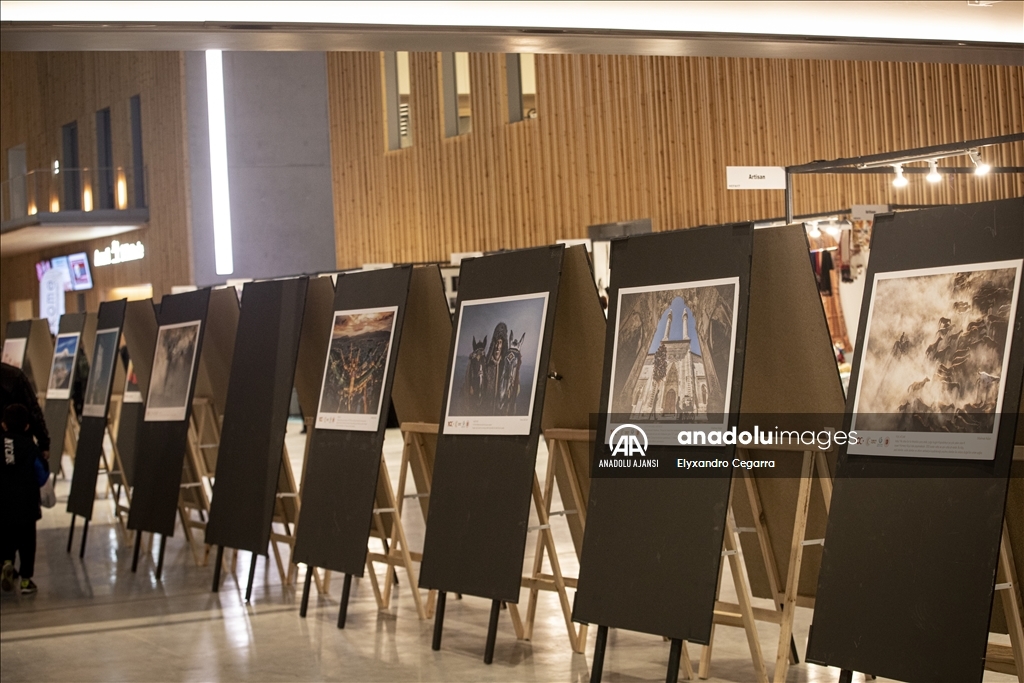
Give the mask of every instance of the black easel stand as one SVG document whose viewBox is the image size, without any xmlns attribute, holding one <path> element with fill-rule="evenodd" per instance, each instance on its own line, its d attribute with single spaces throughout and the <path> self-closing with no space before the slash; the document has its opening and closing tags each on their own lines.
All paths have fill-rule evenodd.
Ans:
<svg viewBox="0 0 1024 683">
<path fill-rule="evenodd" d="M 501 600 L 493 600 L 491 610 L 484 655 L 484 664 L 492 664 L 496 639 L 498 620 L 500 614 L 501 604 Z"/>
<path fill-rule="evenodd" d="M 347 616 L 347 609 L 349 600 L 351 585 L 351 575 L 346 573 L 344 577 L 343 588 L 342 592 L 337 625 L 337 629 L 344 629 Z"/>
<path fill-rule="evenodd" d="M 602 679 L 605 651 L 607 643 L 608 627 L 603 625 L 599 625 L 597 633 L 590 678 L 591 683 L 600 683 Z"/>
<path fill-rule="evenodd" d="M 137 570 L 142 538 L 142 530 L 137 530 L 133 552 L 133 558 L 131 570 L 134 574 Z"/>
<path fill-rule="evenodd" d="M 158 555 L 158 561 L 156 571 L 156 580 L 161 580 L 165 554 L 165 550 L 167 538 L 166 535 L 161 535 L 161 540 Z"/>
<path fill-rule="evenodd" d="M 217 549 L 216 559 L 214 569 L 214 574 L 212 588 L 213 593 L 219 592 L 220 581 L 224 550 L 224 546 L 218 546 Z"/>
<path fill-rule="evenodd" d="M 72 548 L 72 544 L 74 536 L 75 522 L 76 516 L 72 513 L 71 520 L 70 529 L 67 546 L 66 552 L 70 554 Z"/>
<path fill-rule="evenodd" d="M 250 602 L 254 581 L 256 567 L 258 559 L 258 555 L 254 552 L 251 560 L 245 596 L 245 602 L 248 603 Z"/>
<path fill-rule="evenodd" d="M 307 565 L 300 607 L 300 617 L 304 619 L 307 615 L 308 604 L 314 568 L 311 566 Z"/>
<path fill-rule="evenodd" d="M 852 683 L 853 677 L 853 671 L 844 669 L 840 671 L 839 683 Z"/>
<path fill-rule="evenodd" d="M 79 555 L 80 559 L 84 558 L 87 537 L 89 525 L 89 520 L 85 519 L 84 521 L 82 539 L 80 547 L 80 551 Z"/>
<path fill-rule="evenodd" d="M 435 621 L 433 634 L 432 647 L 433 651 L 439 651 L 441 646 L 445 608 L 446 598 L 446 592 L 439 590 L 435 610 Z"/>
<path fill-rule="evenodd" d="M 681 657 L 681 652 L 683 644 L 681 639 L 671 639 L 670 653 L 666 678 L 666 683 L 677 683 Z"/>
</svg>

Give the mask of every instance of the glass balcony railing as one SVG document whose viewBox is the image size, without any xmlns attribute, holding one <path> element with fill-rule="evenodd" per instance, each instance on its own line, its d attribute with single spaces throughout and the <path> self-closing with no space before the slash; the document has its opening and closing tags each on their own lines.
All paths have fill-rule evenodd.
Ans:
<svg viewBox="0 0 1024 683">
<path fill-rule="evenodd" d="M 145 167 L 138 169 L 129 167 L 95 168 L 56 168 L 50 169 L 40 169 L 3 181 L 0 185 L 0 222 L 5 224 L 44 213 L 108 211 L 142 208 L 147 207 L 147 188 Z"/>
</svg>

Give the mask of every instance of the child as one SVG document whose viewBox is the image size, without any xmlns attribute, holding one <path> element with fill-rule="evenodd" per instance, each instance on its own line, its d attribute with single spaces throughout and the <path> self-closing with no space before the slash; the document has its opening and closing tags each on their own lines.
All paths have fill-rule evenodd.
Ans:
<svg viewBox="0 0 1024 683">
<path fill-rule="evenodd" d="M 1 425 L 3 429 L 4 465 L 0 470 L 2 483 L 3 564 L 2 573 L 2 588 L 6 591 L 13 590 L 15 577 L 14 562 L 16 553 L 20 556 L 20 592 L 24 595 L 36 593 L 38 589 L 32 580 L 36 547 L 36 521 L 41 518 L 39 485 L 36 470 L 38 460 L 46 469 L 46 463 L 30 433 L 30 414 L 22 404 L 10 404 L 3 412 Z"/>
</svg>

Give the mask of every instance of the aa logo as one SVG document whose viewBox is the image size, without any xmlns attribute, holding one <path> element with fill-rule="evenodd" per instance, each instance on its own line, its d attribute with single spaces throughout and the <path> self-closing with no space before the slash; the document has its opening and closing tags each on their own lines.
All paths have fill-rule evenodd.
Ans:
<svg viewBox="0 0 1024 683">
<path fill-rule="evenodd" d="M 630 424 L 623 424 L 613 430 L 609 438 L 609 446 L 612 450 L 611 456 L 636 456 L 645 457 L 648 446 L 647 434 L 638 426 Z"/>
</svg>

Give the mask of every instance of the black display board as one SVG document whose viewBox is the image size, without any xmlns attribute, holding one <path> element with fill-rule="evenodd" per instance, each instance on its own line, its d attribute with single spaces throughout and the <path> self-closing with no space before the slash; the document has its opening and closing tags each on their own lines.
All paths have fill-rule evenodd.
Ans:
<svg viewBox="0 0 1024 683">
<path fill-rule="evenodd" d="M 411 265 L 396 268 L 340 274 L 335 285 L 334 311 L 396 307 L 393 335 L 381 391 L 382 409 L 374 431 L 361 431 L 314 428 L 310 438 L 303 491 L 302 512 L 296 534 L 295 561 L 357 576 L 363 576 L 387 418 L 399 349 L 402 344 L 402 333 L 412 272 Z M 414 338 L 405 343 L 418 343 Z"/>
<path fill-rule="evenodd" d="M 173 536 L 185 451 L 187 443 L 192 401 L 205 332 L 210 289 L 207 288 L 163 297 L 157 312 L 157 321 L 160 326 L 197 321 L 201 322 L 197 339 L 196 360 L 193 364 L 184 419 L 173 421 L 144 421 L 138 434 L 139 448 L 135 462 L 135 480 L 128 522 L 128 529 L 158 533 L 164 536 Z M 148 400 L 148 379 L 145 396 Z"/>
<path fill-rule="evenodd" d="M 467 301 L 547 292 L 548 300 L 538 362 L 539 370 L 534 388 L 534 407 L 529 435 L 499 435 L 446 434 L 444 407 L 441 414 L 442 432 L 438 438 L 430 501 L 430 518 L 426 530 L 419 586 L 517 603 L 519 598 L 536 456 L 544 398 L 564 247 L 560 245 L 502 253 L 463 261 L 447 376 L 452 377 L 460 316 Z M 447 387 L 442 407 L 448 405 L 450 392 Z"/>
<path fill-rule="evenodd" d="M 44 395 L 49 368 L 49 364 L 52 358 L 53 348 L 48 322 L 43 319 L 32 319 L 8 322 L 5 333 L 4 340 L 13 339 L 26 339 L 26 346 L 22 361 L 21 370 L 25 373 L 37 394 Z"/>
<path fill-rule="evenodd" d="M 145 406 L 144 402 L 148 387 L 158 326 L 155 309 L 151 299 L 127 302 L 123 331 L 125 346 L 138 383 L 139 392 L 142 397 L 142 402 L 132 402 L 123 397 L 118 423 L 117 446 L 124 473 L 124 478 L 129 486 L 134 486 L 135 464 L 140 445 L 139 439 L 145 414 Z"/>
<path fill-rule="evenodd" d="M 206 543 L 266 554 L 269 541 L 285 437 L 308 280 L 302 278 L 245 283 L 230 373 L 221 439 L 218 453 L 214 491 L 206 534 Z"/>
<path fill-rule="evenodd" d="M 856 455 L 840 449 L 807 654 L 808 661 L 905 681 L 950 682 L 981 681 L 1024 365 L 1024 314 L 1019 291 L 1016 317 L 1008 322 L 1012 338 L 994 460 L 972 460 Z M 1021 259 L 1024 255 L 1024 198 L 932 209 L 876 217 L 859 329 L 865 331 L 876 273 Z M 850 427 L 864 345 L 862 333 L 856 348 L 846 411 L 845 429 Z M 909 322 L 916 307 L 914 298 L 903 301 Z M 931 345 L 934 336 L 911 342 Z"/>
<path fill-rule="evenodd" d="M 723 468 L 714 476 L 646 478 L 592 478 L 573 620 L 649 633 L 706 645 L 710 639 L 731 480 L 731 468 Z M 731 393 L 727 407 L 729 426 L 736 425 L 741 393 L 753 235 L 752 224 L 690 229 L 632 237 L 612 242 L 608 328 L 597 435 L 605 434 L 615 336 L 619 289 L 736 277 L 739 281 Z M 645 456 L 666 463 L 681 457 L 732 460 L 735 445 L 678 447 L 650 445 Z M 596 449 L 603 446 L 599 437 Z"/>
<path fill-rule="evenodd" d="M 115 367 L 111 367 L 106 374 L 106 399 L 102 416 L 92 416 L 84 415 L 81 419 L 73 473 L 67 508 L 69 513 L 91 520 L 97 479 L 106 430 L 110 396 L 115 375 Z M 123 299 L 118 301 L 104 302 L 99 305 L 97 330 L 116 330 L 117 337 L 116 348 L 120 349 L 120 337 L 125 315 L 127 300 Z M 92 372 L 97 372 L 97 368 L 95 356 L 91 365 Z M 115 363 L 120 362 L 120 357 L 116 354 L 112 359 Z"/>
<path fill-rule="evenodd" d="M 44 407 L 44 417 L 51 441 L 51 465 L 55 470 L 59 468 L 64 446 L 70 404 L 72 399 L 60 399 L 54 398 L 45 400 Z M 59 323 L 58 334 L 73 333 L 77 332 L 81 334 L 73 367 L 76 373 L 79 365 L 78 356 L 83 352 L 87 313 L 75 313 L 62 315 Z M 45 396 L 50 366 L 36 376 L 43 376 L 42 384 L 37 390 Z"/>
</svg>

